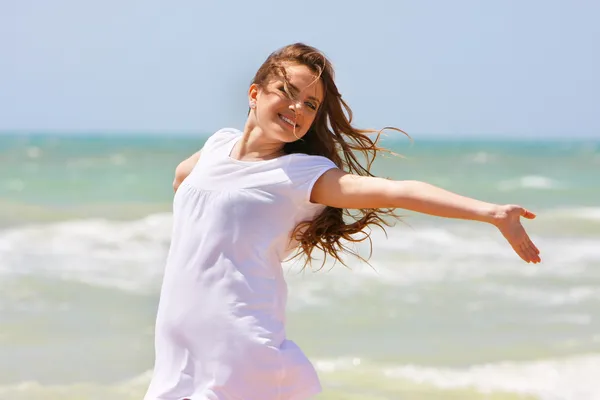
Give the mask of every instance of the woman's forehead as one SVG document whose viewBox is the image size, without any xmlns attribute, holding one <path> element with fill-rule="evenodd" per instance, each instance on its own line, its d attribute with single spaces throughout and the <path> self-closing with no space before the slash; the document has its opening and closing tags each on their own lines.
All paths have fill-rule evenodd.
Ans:
<svg viewBox="0 0 600 400">
<path fill-rule="evenodd" d="M 293 64 L 282 65 L 285 70 L 286 76 L 289 84 L 290 84 L 300 91 L 306 90 L 319 99 L 323 99 L 323 84 L 318 75 L 305 65 Z M 284 82 L 284 77 L 278 74 L 272 78 L 274 82 Z"/>
</svg>

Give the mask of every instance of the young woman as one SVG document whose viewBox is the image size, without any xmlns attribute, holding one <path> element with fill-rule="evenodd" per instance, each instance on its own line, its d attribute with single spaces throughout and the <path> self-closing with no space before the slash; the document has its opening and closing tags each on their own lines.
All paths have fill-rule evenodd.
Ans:
<svg viewBox="0 0 600 400">
<path fill-rule="evenodd" d="M 351 112 L 335 86 L 331 63 L 317 50 L 303 44 L 295 44 L 283 48 L 270 55 L 258 71 L 248 91 L 249 112 L 243 132 L 235 129 L 221 129 L 208 139 L 202 150 L 181 163 L 176 169 L 173 234 L 165 272 L 156 324 L 156 359 L 153 377 L 145 400 L 300 400 L 313 396 L 321 390 L 315 369 L 296 345 L 286 338 L 285 325 L 286 285 L 280 264 L 298 250 L 310 263 L 312 251 L 317 248 L 338 260 L 347 249 L 343 242 L 362 239 L 359 234 L 370 225 L 382 225 L 396 207 L 437 216 L 486 222 L 496 226 L 518 255 L 526 262 L 540 262 L 539 252 L 521 226 L 520 217 L 534 219 L 534 214 L 516 205 L 495 205 L 460 196 L 422 182 L 389 180 L 373 177 L 368 170 L 380 147 L 366 135 L 374 131 L 358 130 L 351 125 Z M 356 152 L 363 154 L 366 163 L 362 166 Z"/>
</svg>

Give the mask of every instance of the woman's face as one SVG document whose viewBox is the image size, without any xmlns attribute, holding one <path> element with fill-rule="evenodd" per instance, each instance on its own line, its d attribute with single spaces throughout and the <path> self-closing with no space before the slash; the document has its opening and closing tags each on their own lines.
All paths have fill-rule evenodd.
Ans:
<svg viewBox="0 0 600 400">
<path fill-rule="evenodd" d="M 284 81 L 282 77 L 275 76 L 269 80 L 265 86 L 259 87 L 253 83 L 249 92 L 250 102 L 254 101 L 256 106 L 253 110 L 257 124 L 263 131 L 274 139 L 280 140 L 285 143 L 292 142 L 302 137 L 307 133 L 315 118 L 323 100 L 324 94 L 323 84 L 316 74 L 304 65 L 292 64 L 287 64 L 285 68 L 288 80 L 288 87 L 294 98 L 290 99 L 284 90 Z"/>
</svg>

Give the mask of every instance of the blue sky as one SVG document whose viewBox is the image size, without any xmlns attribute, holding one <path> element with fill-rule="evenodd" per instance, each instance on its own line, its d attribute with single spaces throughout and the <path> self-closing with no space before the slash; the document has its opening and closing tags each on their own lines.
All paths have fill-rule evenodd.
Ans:
<svg viewBox="0 0 600 400">
<path fill-rule="evenodd" d="M 300 2 L 251 0 L 227 1 L 106 0 L 99 2 L 83 2 L 79 0 L 20 1 L 0 0 L 0 131 L 123 132 L 209 132 L 224 126 L 243 126 L 247 109 L 246 91 L 253 74 L 270 52 L 288 43 L 302 41 L 320 48 L 335 64 L 339 89 L 355 113 L 355 122 L 362 127 L 398 126 L 412 134 L 458 135 L 563 136 L 600 137 L 600 1 L 524 1 L 304 1 Z"/>
</svg>

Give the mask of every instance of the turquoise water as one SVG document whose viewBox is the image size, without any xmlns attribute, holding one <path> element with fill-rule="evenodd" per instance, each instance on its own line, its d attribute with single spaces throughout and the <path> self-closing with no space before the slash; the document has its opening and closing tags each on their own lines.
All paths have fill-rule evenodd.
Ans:
<svg viewBox="0 0 600 400">
<path fill-rule="evenodd" d="M 543 263 L 536 265 L 523 264 L 493 228 L 470 222 L 437 219 L 406 212 L 406 222 L 388 230 L 388 237 L 375 231 L 373 268 L 350 259 L 351 271 L 340 266 L 314 273 L 285 265 L 290 290 L 289 311 L 290 337 L 300 344 L 315 364 L 326 388 L 321 399 L 599 399 L 600 389 L 595 380 L 600 373 L 600 141 L 433 140 L 416 137 L 413 144 L 404 138 L 386 139 L 385 144 L 407 158 L 385 157 L 376 162 L 375 173 L 395 179 L 420 179 L 486 201 L 519 203 L 538 213 L 538 219 L 525 224 L 542 253 Z M 206 137 L 94 135 L 96 136 L 43 135 L 0 135 L 0 399 L 40 398 L 51 399 L 140 399 L 146 387 L 153 359 L 152 337 L 158 290 L 169 242 L 173 171 L 177 163 L 200 148 Z"/>
</svg>

